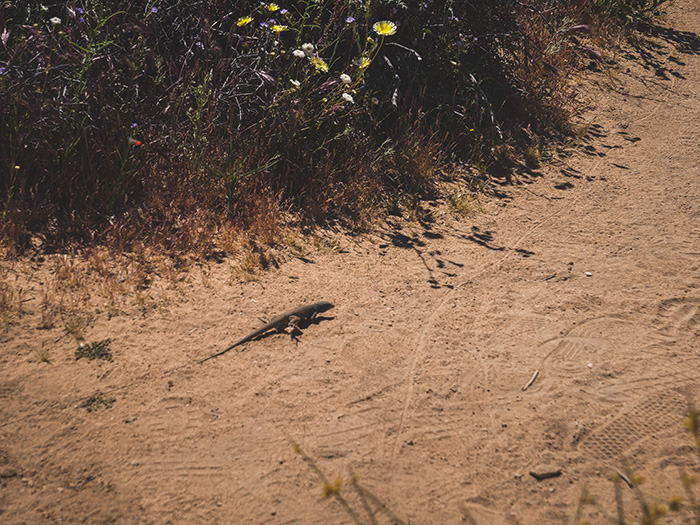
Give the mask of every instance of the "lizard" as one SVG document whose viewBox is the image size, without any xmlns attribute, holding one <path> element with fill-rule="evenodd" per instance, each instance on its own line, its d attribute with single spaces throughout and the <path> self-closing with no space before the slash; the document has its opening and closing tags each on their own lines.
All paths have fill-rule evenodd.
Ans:
<svg viewBox="0 0 700 525">
<path fill-rule="evenodd" d="M 199 364 L 216 357 L 220 356 L 234 348 L 258 337 L 271 329 L 276 329 L 279 331 L 286 331 L 291 334 L 299 332 L 298 323 L 303 320 L 311 320 L 315 318 L 318 313 L 324 312 L 334 307 L 334 305 L 326 301 L 322 301 L 316 303 L 299 306 L 283 313 L 275 317 L 261 327 L 242 338 L 224 350 L 210 356 L 200 361 Z"/>
</svg>

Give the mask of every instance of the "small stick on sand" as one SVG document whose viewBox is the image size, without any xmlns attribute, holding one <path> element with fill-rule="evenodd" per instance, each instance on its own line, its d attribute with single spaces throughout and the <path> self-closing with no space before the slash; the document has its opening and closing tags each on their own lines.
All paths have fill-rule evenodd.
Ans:
<svg viewBox="0 0 700 525">
<path fill-rule="evenodd" d="M 536 370 L 533 374 L 531 378 L 522 388 L 523 391 L 527 390 L 534 382 L 537 378 L 539 374 L 539 370 Z"/>
<path fill-rule="evenodd" d="M 616 469 L 616 473 L 630 488 L 634 488 L 634 486 L 630 479 L 622 472 L 618 469 Z"/>
</svg>

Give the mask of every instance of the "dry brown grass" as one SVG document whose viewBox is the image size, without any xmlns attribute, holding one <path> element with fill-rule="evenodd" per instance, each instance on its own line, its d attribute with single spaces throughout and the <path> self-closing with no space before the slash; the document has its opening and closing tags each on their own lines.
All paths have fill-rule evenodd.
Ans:
<svg viewBox="0 0 700 525">
<path fill-rule="evenodd" d="M 21 273 L 13 270 L 3 265 L 0 269 L 0 332 L 5 331 L 11 325 L 16 323 L 21 319 L 25 312 L 25 303 L 29 300 L 28 291 L 28 281 L 25 277 L 21 277 Z"/>
</svg>

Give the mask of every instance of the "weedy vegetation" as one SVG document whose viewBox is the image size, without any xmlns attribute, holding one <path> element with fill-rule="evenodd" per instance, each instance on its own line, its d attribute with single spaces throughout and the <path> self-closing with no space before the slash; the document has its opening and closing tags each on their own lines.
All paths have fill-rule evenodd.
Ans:
<svg viewBox="0 0 700 525">
<path fill-rule="evenodd" d="M 79 405 L 81 408 L 85 408 L 88 412 L 93 412 L 102 409 L 108 409 L 112 407 L 116 400 L 115 397 L 107 396 L 100 392 L 98 392 L 83 400 Z"/>
<path fill-rule="evenodd" d="M 17 318 L 21 316 L 22 310 L 22 305 L 18 289 L 4 280 L 0 282 L 0 332 L 6 330 Z"/>
<path fill-rule="evenodd" d="M 448 203 L 453 213 L 460 215 L 466 216 L 480 209 L 480 207 L 477 194 L 465 191 L 459 191 L 448 196 Z"/>
<path fill-rule="evenodd" d="M 50 363 L 51 361 L 51 356 L 50 351 L 48 348 L 42 347 L 41 349 L 37 349 L 35 352 L 35 356 L 38 362 L 46 363 Z"/>
<path fill-rule="evenodd" d="M 656 15 L 665 0 L 585 0 L 581 2 L 481 0 L 460 3 L 453 0 L 312 0 L 271 2 L 200 0 L 162 2 L 150 0 L 20 2 L 4 0 L 0 1 L 0 235 L 5 245 L 16 252 L 37 245 L 55 249 L 77 244 L 129 251 L 146 244 L 171 253 L 206 257 L 233 249 L 230 231 L 262 245 L 277 242 L 279 225 L 292 222 L 301 226 L 334 223 L 356 228 L 388 211 L 407 210 L 436 193 L 439 169 L 447 162 L 465 161 L 485 166 L 524 150 L 530 163 L 538 159 L 542 138 L 564 139 L 572 133 L 569 117 L 575 109 L 575 87 L 568 77 L 617 24 L 637 25 Z M 107 263 L 95 258 L 96 271 L 110 273 Z"/>
<path fill-rule="evenodd" d="M 110 338 L 93 342 L 88 345 L 82 344 L 75 350 L 75 356 L 76 360 L 83 358 L 87 358 L 89 360 L 95 360 L 97 359 L 109 361 L 113 361 L 113 356 L 109 347 L 111 343 L 111 339 Z"/>
<path fill-rule="evenodd" d="M 389 523 L 397 525 L 405 525 L 410 522 L 403 520 L 378 497 L 371 491 L 359 483 L 357 476 L 350 472 L 350 480 L 349 487 L 353 490 L 343 490 L 343 480 L 339 478 L 332 482 L 326 476 L 313 458 L 304 452 L 298 444 L 289 438 L 295 453 L 300 455 L 302 459 L 317 476 L 322 483 L 322 494 L 325 499 L 334 498 L 341 506 L 353 523 L 360 525 L 367 523 L 375 525 L 379 522 L 377 517 L 382 516 Z"/>
</svg>

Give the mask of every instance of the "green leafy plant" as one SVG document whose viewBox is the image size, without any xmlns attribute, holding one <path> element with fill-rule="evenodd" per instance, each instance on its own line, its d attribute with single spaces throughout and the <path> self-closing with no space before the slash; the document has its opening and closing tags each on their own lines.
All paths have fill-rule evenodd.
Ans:
<svg viewBox="0 0 700 525">
<path fill-rule="evenodd" d="M 111 339 L 108 338 L 100 341 L 96 341 L 89 344 L 82 344 L 75 350 L 75 356 L 76 360 L 83 358 L 87 358 L 89 360 L 94 360 L 99 359 L 109 361 L 113 361 L 113 356 L 109 347 L 111 343 Z"/>
</svg>

